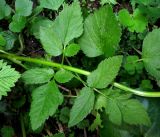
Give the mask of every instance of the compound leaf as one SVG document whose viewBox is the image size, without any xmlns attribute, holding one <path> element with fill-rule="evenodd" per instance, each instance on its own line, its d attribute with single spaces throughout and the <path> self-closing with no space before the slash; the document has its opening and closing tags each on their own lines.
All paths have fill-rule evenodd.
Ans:
<svg viewBox="0 0 160 137">
<path fill-rule="evenodd" d="M 84 33 L 81 38 L 80 37 L 79 43 L 83 52 L 89 57 L 95 57 L 104 54 L 109 57 L 109 56 L 113 56 L 118 47 L 118 42 L 119 44 L 121 34 L 121 30 L 119 26 L 115 16 L 111 7 L 109 6 L 105 6 L 99 9 L 100 10 L 95 11 L 93 15 L 92 14 L 87 17 L 84 24 Z"/>
<path fill-rule="evenodd" d="M 69 124 L 69 128 L 70 127 L 75 125 L 81 121 L 90 113 L 93 108 L 95 97 L 94 93 L 90 88 L 86 87 L 85 87 L 80 91 L 80 95 L 77 97 L 73 106 L 70 113 L 70 118 L 68 126 Z"/>
<path fill-rule="evenodd" d="M 32 94 L 32 100 L 30 112 L 30 117 L 32 129 L 35 130 L 39 128 L 45 121 L 47 119 L 55 113 L 59 105 L 61 105 L 63 101 L 63 96 L 60 92 L 57 86 L 54 81 L 52 81 L 35 89 Z"/>
<path fill-rule="evenodd" d="M 115 56 L 104 60 L 99 64 L 97 69 L 95 70 L 88 76 L 87 81 L 88 85 L 91 87 L 99 88 L 100 89 L 107 87 L 114 79 L 116 77 L 121 66 L 122 60 L 122 56 Z"/>
<path fill-rule="evenodd" d="M 49 82 L 51 78 L 52 78 L 54 73 L 53 69 L 45 68 L 33 68 L 35 69 L 30 69 L 26 71 L 22 74 L 22 78 L 26 84 L 40 84 L 44 83 Z"/>
<path fill-rule="evenodd" d="M 15 82 L 20 78 L 20 76 L 19 72 L 15 71 L 15 69 L 13 68 L 11 68 L 11 66 L 6 64 L 6 63 L 3 62 L 3 60 L 0 60 L 0 100 L 2 96 L 7 96 L 7 91 L 8 93 L 11 89 L 10 88 L 15 86 Z"/>
</svg>

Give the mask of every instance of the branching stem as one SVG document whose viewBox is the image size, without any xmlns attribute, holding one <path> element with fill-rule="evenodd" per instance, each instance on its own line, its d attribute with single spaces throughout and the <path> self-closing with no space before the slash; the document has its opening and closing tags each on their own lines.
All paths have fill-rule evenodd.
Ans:
<svg viewBox="0 0 160 137">
<path fill-rule="evenodd" d="M 87 76 L 91 74 L 91 72 L 87 71 L 77 68 L 70 66 L 57 63 L 43 60 L 41 59 L 39 59 L 27 57 L 18 56 L 13 54 L 5 53 L 0 51 L 3 54 L 0 54 L 0 57 L 5 58 L 6 58 L 12 61 L 14 59 L 20 61 L 30 62 L 32 63 L 41 64 L 47 66 L 58 68 L 62 68 L 67 70 L 73 72 Z M 127 92 L 130 92 L 136 95 L 146 97 L 160 97 L 160 92 L 145 91 L 141 91 L 134 89 L 131 88 L 116 82 L 113 82 L 113 86 Z"/>
</svg>

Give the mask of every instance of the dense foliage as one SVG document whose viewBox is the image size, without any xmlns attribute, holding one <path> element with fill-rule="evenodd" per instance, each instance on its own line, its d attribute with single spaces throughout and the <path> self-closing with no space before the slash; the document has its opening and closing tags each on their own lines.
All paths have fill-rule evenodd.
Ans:
<svg viewBox="0 0 160 137">
<path fill-rule="evenodd" d="M 160 15 L 160 0 L 132 0 L 128 1 L 104 0 L 39 0 L 35 1 L 29 0 L 0 0 L 0 135 L 3 137 L 11 137 L 15 136 L 28 137 L 36 137 L 40 136 L 45 137 L 88 137 L 93 137 L 97 136 L 104 137 L 160 137 L 160 110 L 159 106 L 160 88 L 160 31 L 159 27 Z"/>
</svg>

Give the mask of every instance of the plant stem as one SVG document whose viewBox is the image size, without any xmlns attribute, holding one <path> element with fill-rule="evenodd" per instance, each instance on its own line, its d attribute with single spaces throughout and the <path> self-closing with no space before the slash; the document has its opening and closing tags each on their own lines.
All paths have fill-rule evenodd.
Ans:
<svg viewBox="0 0 160 137">
<path fill-rule="evenodd" d="M 100 94 L 106 98 L 111 99 L 107 96 L 102 92 L 95 88 L 93 90 Z"/>
<path fill-rule="evenodd" d="M 142 52 L 135 48 L 136 47 L 131 47 L 139 54 L 142 55 Z"/>
<path fill-rule="evenodd" d="M 74 77 L 78 80 L 82 82 L 85 87 L 87 84 L 86 82 L 82 80 L 80 76 L 79 77 L 78 73 L 75 73 Z M 72 66 L 69 60 L 65 57 L 66 60 L 69 65 L 69 66 L 73 67 Z"/>
<path fill-rule="evenodd" d="M 19 35 L 18 39 L 19 37 L 20 48 L 18 53 L 21 54 L 23 53 L 24 47 L 22 34 L 19 34 Z"/>
<path fill-rule="evenodd" d="M 1 54 L 0 57 L 6 58 L 10 60 L 14 58 L 15 59 L 21 61 L 30 62 L 38 64 L 42 64 L 42 65 L 54 67 L 59 68 L 61 68 L 74 72 L 85 75 L 89 75 L 90 73 L 90 72 L 80 69 L 65 65 L 53 62 L 47 61 L 40 59 L 33 58 L 27 57 L 18 56 L 11 54 Z"/>
<path fill-rule="evenodd" d="M 62 95 L 65 97 L 72 98 L 76 98 L 78 96 L 68 95 Z"/>
<path fill-rule="evenodd" d="M 141 62 L 145 59 L 142 58 L 137 60 L 135 61 L 137 62 Z"/>
<path fill-rule="evenodd" d="M 12 61 L 13 59 L 21 61 L 32 62 L 32 63 L 41 64 L 47 66 L 58 68 L 62 68 L 73 72 L 87 76 L 91 74 L 91 72 L 80 69 L 74 67 L 61 64 L 53 62 L 47 61 L 40 59 L 33 58 L 27 57 L 18 56 L 13 54 L 6 53 L 1 51 L 0 57 L 5 58 L 6 58 Z M 130 92 L 136 95 L 146 97 L 160 97 L 160 92 L 145 91 L 141 91 L 134 89 L 131 88 L 116 82 L 114 82 L 113 85 L 115 87 L 125 91 Z"/>
<path fill-rule="evenodd" d="M 20 114 L 20 120 L 22 133 L 22 137 L 26 137 L 26 133 L 24 123 L 22 114 Z"/>
<path fill-rule="evenodd" d="M 119 83 L 115 82 L 114 81 L 113 86 L 125 91 L 130 92 L 139 96 L 148 97 L 160 97 L 160 92 L 154 92 L 150 91 L 152 92 L 145 91 L 141 91 L 134 89 L 131 88 L 123 85 Z"/>
</svg>

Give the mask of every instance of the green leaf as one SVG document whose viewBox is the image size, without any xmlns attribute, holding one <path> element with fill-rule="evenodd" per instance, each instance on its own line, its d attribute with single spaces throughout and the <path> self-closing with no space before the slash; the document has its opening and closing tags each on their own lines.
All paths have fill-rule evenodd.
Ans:
<svg viewBox="0 0 160 137">
<path fill-rule="evenodd" d="M 157 4 L 156 1 L 154 4 L 154 1 L 152 5 L 152 3 L 149 5 L 145 5 L 147 6 L 140 4 L 138 7 L 140 11 L 141 11 L 144 16 L 145 14 L 148 20 L 149 20 L 151 24 L 154 24 L 160 17 L 160 13 L 159 15 L 160 10 L 159 5 L 159 0 L 157 0 Z"/>
<path fill-rule="evenodd" d="M 30 114 L 31 125 L 33 130 L 35 130 L 39 128 L 45 121 L 46 120 L 55 113 L 59 105 L 61 105 L 63 101 L 63 95 L 62 95 L 57 87 L 57 86 L 54 81 L 52 81 L 35 89 L 32 94 L 32 100 Z"/>
<path fill-rule="evenodd" d="M 156 1 L 156 0 L 133 0 L 137 3 L 147 5 L 151 4 L 155 2 L 156 2 Z M 157 1 L 157 3 L 158 1 L 158 0 Z"/>
<path fill-rule="evenodd" d="M 74 56 L 79 52 L 80 48 L 81 47 L 77 44 L 71 44 L 67 46 L 64 51 L 64 55 L 68 57 L 70 57 Z"/>
<path fill-rule="evenodd" d="M 93 91 L 89 88 L 88 87 L 84 87 L 80 92 L 80 94 L 76 99 L 74 104 L 71 110 L 70 114 L 69 127 L 71 127 L 75 125 L 81 121 L 90 113 L 93 108 L 95 96 Z"/>
<path fill-rule="evenodd" d="M 14 68 L 11 68 L 11 66 L 6 64 L 6 63 L 3 62 L 3 60 L 0 60 L 0 100 L 2 96 L 7 96 L 7 91 L 8 93 L 11 89 L 10 88 L 15 86 L 15 82 L 20 78 L 20 74 L 16 71 L 15 70 Z"/>
<path fill-rule="evenodd" d="M 105 56 L 110 57 L 108 56 L 113 56 L 118 47 L 118 42 L 119 44 L 121 34 L 121 30 L 119 26 L 115 16 L 111 7 L 112 6 L 105 6 L 99 9 L 100 10 L 95 11 L 93 15 L 92 14 L 87 17 L 84 24 L 84 33 L 81 38 L 80 37 L 79 43 L 83 52 L 89 57 L 95 57 L 100 55 L 105 54 Z"/>
<path fill-rule="evenodd" d="M 151 80 L 142 80 L 140 85 L 140 89 L 141 88 L 144 90 L 152 90 L 153 88 L 153 84 L 152 86 Z"/>
<path fill-rule="evenodd" d="M 62 53 L 62 49 L 63 47 L 61 41 L 51 27 L 40 27 L 40 39 L 44 49 L 47 53 L 54 56 L 58 56 Z"/>
<path fill-rule="evenodd" d="M 88 119 L 84 119 L 75 126 L 80 129 L 84 129 L 89 127 L 89 120 Z"/>
<path fill-rule="evenodd" d="M 58 133 L 57 133 L 53 135 L 49 136 L 44 136 L 47 137 L 65 137 L 65 134 L 60 132 Z"/>
<path fill-rule="evenodd" d="M 13 32 L 21 32 L 22 30 L 25 26 L 26 22 L 26 18 L 22 16 L 20 16 L 17 14 L 16 14 L 12 17 L 12 21 L 9 25 L 9 29 Z"/>
<path fill-rule="evenodd" d="M 5 46 L 6 45 L 6 41 L 4 37 L 0 34 L 0 46 Z"/>
<path fill-rule="evenodd" d="M 87 78 L 87 82 L 90 87 L 99 88 L 101 89 L 107 87 L 115 78 L 116 77 L 121 66 L 122 60 L 122 56 L 115 56 L 104 60 L 99 64 L 97 69 L 92 72 Z"/>
<path fill-rule="evenodd" d="M 4 18 L 5 17 L 9 16 L 11 12 L 11 9 L 9 5 L 7 4 L 6 4 L 5 0 L 0 0 L 0 20 Z"/>
<path fill-rule="evenodd" d="M 3 126 L 2 130 L 1 128 L 1 133 L 2 137 L 13 137 L 15 134 L 14 129 L 12 127 L 8 126 Z"/>
<path fill-rule="evenodd" d="M 160 53 L 159 55 L 160 51 L 159 45 L 160 41 L 160 29 L 155 29 L 146 36 L 143 42 L 142 52 L 142 56 L 145 68 L 149 74 L 156 78 L 158 80 L 160 80 Z"/>
<path fill-rule="evenodd" d="M 120 10 L 118 14 L 119 20 L 123 25 L 129 27 L 133 25 L 134 25 L 132 18 L 132 17 L 129 13 L 127 9 L 124 9 Z"/>
<path fill-rule="evenodd" d="M 139 8 L 135 9 L 133 14 L 131 16 L 128 11 L 129 10 L 124 9 L 120 10 L 119 13 L 119 20 L 122 24 L 123 25 L 127 27 L 128 27 L 129 31 L 134 32 L 134 31 L 139 32 L 143 32 L 145 30 L 148 23 L 148 22 L 145 16 L 143 16 L 143 15 L 139 9 L 137 9 Z"/>
<path fill-rule="evenodd" d="M 160 129 L 159 131 L 160 123 L 160 116 L 159 118 L 160 113 L 160 109 L 159 105 L 160 105 L 159 99 L 155 100 L 156 99 L 152 100 L 147 100 L 148 105 L 149 103 L 148 109 L 149 115 L 152 121 L 152 125 L 148 128 L 147 133 L 146 131 L 144 136 L 147 137 L 159 137 L 160 135 Z"/>
<path fill-rule="evenodd" d="M 130 74 L 132 75 L 135 74 L 136 70 L 138 72 L 142 72 L 143 68 L 143 62 L 139 62 L 138 60 L 139 60 L 138 56 L 134 55 L 132 56 L 127 56 L 126 61 L 124 65 L 125 70 Z"/>
<path fill-rule="evenodd" d="M 117 4 L 116 0 L 101 0 L 101 4 L 103 5 L 107 3 L 111 4 L 115 4 L 113 5 Z"/>
<path fill-rule="evenodd" d="M 134 99 L 129 99 L 131 100 L 127 100 L 123 102 L 122 103 L 121 112 L 122 110 L 123 119 L 126 123 L 134 125 L 144 125 L 149 126 L 151 123 L 147 113 L 144 107 L 138 100 Z"/>
<path fill-rule="evenodd" d="M 59 120 L 64 124 L 68 123 L 69 119 L 69 117 L 70 109 L 67 107 L 65 107 L 60 110 Z"/>
<path fill-rule="evenodd" d="M 28 16 L 32 13 L 32 9 L 33 3 L 31 0 L 16 0 L 15 3 L 16 14 L 20 15 L 21 16 Z"/>
<path fill-rule="evenodd" d="M 143 32 L 146 28 L 148 24 L 148 22 L 145 16 L 144 17 L 138 8 L 134 10 L 133 17 L 134 26 L 131 26 L 130 29 L 131 32 L 135 31 L 138 32 Z"/>
<path fill-rule="evenodd" d="M 133 137 L 133 135 L 130 135 L 130 132 L 129 134 L 128 130 L 121 129 L 121 127 L 116 126 L 108 120 L 106 115 L 105 115 L 101 118 L 103 118 L 103 123 L 102 121 L 103 126 L 104 127 L 99 130 L 100 134 L 100 137 Z"/>
<path fill-rule="evenodd" d="M 79 2 L 77 1 L 75 2 L 70 5 L 69 6 L 65 4 L 64 7 L 64 8 L 57 18 L 56 18 L 53 29 L 55 30 L 57 35 L 58 35 L 61 40 L 63 44 L 64 45 L 66 46 L 69 42 L 75 38 L 79 37 L 82 34 L 83 30 L 83 22 L 82 24 L 83 19 L 81 15 L 82 14 Z"/>
<path fill-rule="evenodd" d="M 32 19 L 31 26 L 29 26 L 30 33 L 36 37 L 38 39 L 40 39 L 40 29 L 41 27 L 45 27 L 49 28 L 47 27 L 52 27 L 53 23 L 54 22 L 46 18 L 39 17 L 35 18 L 33 21 Z"/>
<path fill-rule="evenodd" d="M 41 7 L 53 10 L 58 10 L 58 9 L 62 4 L 64 1 L 65 0 L 40 0 L 40 5 Z"/>
<path fill-rule="evenodd" d="M 95 104 L 95 110 L 98 110 L 103 111 L 103 108 L 106 108 L 106 97 L 99 94 L 96 99 Z"/>
<path fill-rule="evenodd" d="M 56 133 L 58 134 L 54 134 L 53 137 L 65 137 L 65 134 L 63 133 Z"/>
<path fill-rule="evenodd" d="M 83 19 L 81 15 L 81 9 L 79 3 L 80 2 L 74 2 L 71 6 L 65 5 L 63 10 L 62 11 L 59 15 L 54 22 L 53 29 L 48 27 L 49 28 L 40 28 L 40 39 L 43 46 L 43 47 L 47 53 L 51 55 L 56 56 L 60 55 L 62 52 L 62 48 L 63 48 L 62 44 L 65 46 L 72 40 L 75 38 L 79 37 L 82 33 L 83 29 L 83 25 L 82 21 Z"/>
<path fill-rule="evenodd" d="M 102 128 L 103 126 L 102 127 L 102 122 L 100 114 L 97 112 L 96 117 L 94 121 L 89 128 L 89 130 L 93 131 L 97 129 L 97 127 L 98 127 Z"/>
<path fill-rule="evenodd" d="M 26 84 L 40 84 L 44 83 L 49 82 L 51 78 L 52 78 L 54 73 L 53 69 L 45 68 L 33 68 L 35 69 L 30 69 L 26 71 L 22 74 L 22 78 Z"/>
<path fill-rule="evenodd" d="M 133 99 L 128 99 L 131 97 L 130 94 L 123 94 L 120 92 L 116 90 L 112 90 L 111 89 L 103 91 L 104 95 L 100 95 L 100 96 L 104 96 L 103 101 L 104 102 L 103 105 L 105 109 L 106 114 L 108 114 L 109 118 L 109 120 L 113 123 L 117 125 L 121 125 L 123 121 L 124 122 L 133 125 L 144 125 L 149 126 L 150 124 L 150 120 L 148 115 L 143 105 L 137 100 Z"/>
<path fill-rule="evenodd" d="M 57 72 L 56 73 L 54 77 L 57 82 L 61 83 L 65 83 L 71 80 L 74 76 L 71 72 L 70 72 L 66 70 L 62 69 Z"/>
<path fill-rule="evenodd" d="M 10 31 L 4 31 L 0 33 L 0 34 L 4 35 L 3 36 L 6 40 L 5 50 L 9 50 L 13 48 L 14 44 L 17 39 L 17 36 L 13 33 Z"/>
<path fill-rule="evenodd" d="M 116 99 L 108 99 L 106 106 L 106 110 L 105 108 L 107 114 L 109 115 L 109 120 L 113 123 L 117 125 L 121 125 L 122 123 L 122 114 L 120 109 L 118 105 L 118 103 Z"/>
</svg>

